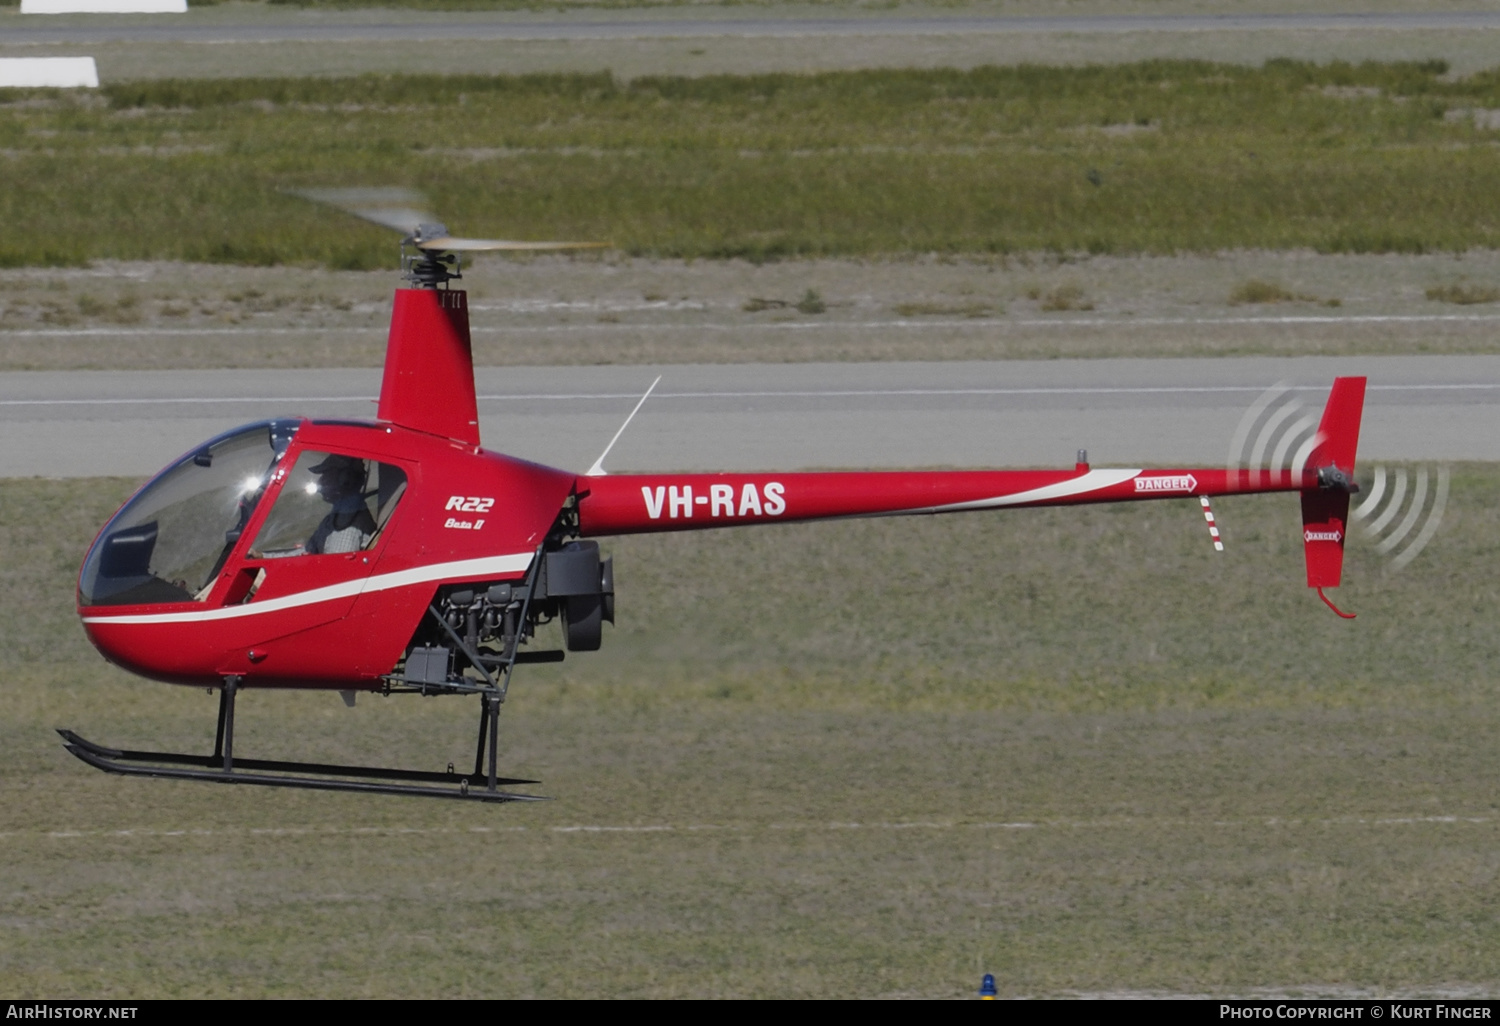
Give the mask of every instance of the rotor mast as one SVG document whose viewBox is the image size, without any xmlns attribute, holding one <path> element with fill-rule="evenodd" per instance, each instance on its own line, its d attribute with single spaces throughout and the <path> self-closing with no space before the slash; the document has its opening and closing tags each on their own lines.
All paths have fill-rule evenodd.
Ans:
<svg viewBox="0 0 1500 1026">
<path fill-rule="evenodd" d="M 424 245 L 434 240 L 451 238 L 448 229 L 442 223 L 422 223 L 401 241 L 400 260 L 402 277 L 418 289 L 435 289 L 453 280 L 461 279 L 461 262 L 458 254 Z"/>
</svg>

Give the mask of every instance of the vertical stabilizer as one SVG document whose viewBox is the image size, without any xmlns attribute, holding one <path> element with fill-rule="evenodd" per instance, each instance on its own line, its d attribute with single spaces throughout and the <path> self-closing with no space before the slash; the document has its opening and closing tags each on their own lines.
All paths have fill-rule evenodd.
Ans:
<svg viewBox="0 0 1500 1026">
<path fill-rule="evenodd" d="M 1317 485 L 1301 492 L 1307 586 L 1319 589 L 1338 586 L 1340 582 L 1351 492 L 1356 489 L 1353 480 L 1366 383 L 1364 377 L 1336 378 L 1318 429 L 1318 440 L 1305 469 L 1317 472 Z"/>
<path fill-rule="evenodd" d="M 1309 460 L 1308 466 L 1318 468 L 1336 466 L 1352 479 L 1357 451 L 1367 379 L 1363 377 L 1344 377 L 1335 379 L 1318 428 L 1318 442 Z"/>
<path fill-rule="evenodd" d="M 455 289 L 397 289 L 395 298 L 378 411 L 379 419 L 412 429 L 478 446 L 480 441 L 466 293 Z"/>
</svg>

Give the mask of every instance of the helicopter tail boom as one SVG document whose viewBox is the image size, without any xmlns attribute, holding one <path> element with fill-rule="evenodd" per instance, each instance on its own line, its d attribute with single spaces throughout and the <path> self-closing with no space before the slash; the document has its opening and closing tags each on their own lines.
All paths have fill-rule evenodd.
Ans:
<svg viewBox="0 0 1500 1026">
<path fill-rule="evenodd" d="M 1317 489 L 1317 471 L 1266 471 L 1252 475 L 1221 469 L 1092 469 L 1084 465 L 1069 471 L 966 471 L 757 474 L 657 474 L 578 478 L 579 532 L 591 537 L 837 518 L 929 514 L 1008 508 L 1148 500 L 1234 494 Z"/>
<path fill-rule="evenodd" d="M 1094 469 L 1081 462 L 1071 471 L 945 471 L 758 474 L 662 474 L 581 476 L 575 483 L 579 532 L 592 537 L 837 518 L 929 514 L 1008 508 L 1183 498 L 1200 498 L 1266 492 L 1299 492 L 1301 500 L 1308 586 L 1320 589 L 1339 585 L 1350 493 L 1359 490 L 1353 479 L 1366 378 L 1336 378 L 1316 435 L 1305 456 L 1286 469 Z"/>
</svg>

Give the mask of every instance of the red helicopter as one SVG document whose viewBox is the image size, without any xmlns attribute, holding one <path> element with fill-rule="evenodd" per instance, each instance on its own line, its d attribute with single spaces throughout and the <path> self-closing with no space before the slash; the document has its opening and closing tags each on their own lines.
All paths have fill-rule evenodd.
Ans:
<svg viewBox="0 0 1500 1026">
<path fill-rule="evenodd" d="M 171 464 L 138 490 L 100 531 L 82 563 L 76 601 L 87 636 L 108 660 L 142 677 L 220 690 L 217 733 L 211 755 L 118 750 L 60 729 L 68 751 L 97 769 L 123 774 L 269 786 L 400 794 L 497 802 L 540 800 L 506 788 L 536 782 L 497 776 L 498 716 L 516 666 L 597 650 L 615 613 L 612 559 L 601 559 L 597 537 L 848 517 L 927 514 L 1073 504 L 1191 498 L 1201 501 L 1217 546 L 1210 496 L 1266 492 L 1300 493 L 1308 586 L 1322 591 L 1339 584 L 1366 379 L 1336 378 L 1316 435 L 1290 470 L 1091 469 L 1082 453 L 1074 468 L 1060 470 L 608 475 L 599 463 L 582 475 L 486 451 L 481 447 L 465 291 L 450 287 L 463 251 L 573 248 L 573 243 L 521 243 L 453 238 L 442 224 L 408 221 L 401 262 L 410 287 L 397 288 L 376 420 L 281 419 L 247 425 L 209 440 Z M 244 688 L 301 688 L 405 694 L 478 696 L 482 702 L 474 769 L 470 773 L 246 759 L 234 755 L 234 702 Z M 533 650 L 537 627 L 560 621 L 564 650 Z M 358 212 L 389 225 L 410 212 Z"/>
</svg>

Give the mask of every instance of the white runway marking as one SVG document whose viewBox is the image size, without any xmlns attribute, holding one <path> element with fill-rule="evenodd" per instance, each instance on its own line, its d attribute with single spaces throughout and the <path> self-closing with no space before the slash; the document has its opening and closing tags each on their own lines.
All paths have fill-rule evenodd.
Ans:
<svg viewBox="0 0 1500 1026">
<path fill-rule="evenodd" d="M 388 41 L 407 43 L 453 40 L 579 40 L 745 38 L 807 38 L 971 36 L 978 34 L 1023 34 L 1113 35 L 1123 33 L 1168 33 L 1296 31 L 1457 31 L 1480 32 L 1500 27 L 1494 11 L 1402 11 L 1398 12 L 1277 12 L 1273 13 L 956 16 L 701 17 L 592 17 L 585 13 L 566 21 L 513 16 L 510 12 L 460 14 L 447 18 L 424 13 L 419 19 L 391 16 L 372 23 L 329 11 L 315 23 L 261 17 L 257 22 L 205 23 L 193 20 L 175 24 L 143 25 L 135 22 L 7 29 L 15 43 L 76 43 L 117 40 L 223 44 L 291 41 L 333 43 Z"/>
<path fill-rule="evenodd" d="M 1415 315 L 1299 315 L 1190 318 L 1074 317 L 1011 319 L 906 319 L 851 321 L 840 320 L 729 324 L 721 323 L 694 324 L 610 323 L 558 325 L 471 326 L 471 334 L 522 334 L 639 332 L 644 331 L 771 331 L 950 328 L 972 330 L 1018 328 L 1084 327 L 1251 325 L 1353 325 L 1393 323 L 1484 323 L 1500 321 L 1500 314 L 1419 314 Z M 386 325 L 372 326 L 330 326 L 283 328 L 131 328 L 19 329 L 0 332 L 0 338 L 243 336 L 330 334 L 387 334 Z"/>
<path fill-rule="evenodd" d="M 975 330 L 1017 328 L 1165 326 L 1254 325 L 1319 325 L 1400 323 L 1489 322 L 1500 321 L 1500 314 L 1470 315 L 1290 315 L 1270 317 L 1142 318 L 1131 317 L 1097 318 L 1062 317 L 1043 319 L 908 319 L 853 321 L 795 321 L 736 324 L 640 324 L 602 323 L 574 325 L 508 326 L 475 325 L 470 328 L 473 334 L 590 332 L 601 333 L 631 331 L 787 331 L 841 329 L 925 329 L 942 328 Z"/>
<path fill-rule="evenodd" d="M 569 835 L 682 833 L 720 831 L 734 832 L 777 831 L 827 832 L 842 831 L 972 830 L 1103 829 L 1148 825 L 1175 827 L 1274 827 L 1484 825 L 1496 822 L 1496 817 L 1448 815 L 1407 816 L 1391 815 L 1380 817 L 1295 818 L 1270 817 L 1262 819 L 1201 821 L 1189 819 L 1146 820 L 1131 818 L 1092 820 L 990 821 L 903 821 L 799 823 L 743 824 L 652 824 L 638 825 L 582 824 L 546 827 L 509 826 L 433 827 L 377 826 L 312 826 L 267 828 L 177 829 L 134 828 L 107 830 L 8 831 L 0 834 L 0 838 L 45 837 L 50 839 L 251 836 L 436 835 L 526 833 Z"/>
<path fill-rule="evenodd" d="M 1145 387 L 926 388 L 897 389 L 691 391 L 655 393 L 657 399 L 810 398 L 955 397 L 1216 394 L 1251 393 L 1260 390 L 1255 386 L 1165 386 Z M 376 395 L 286 395 L 282 396 L 208 396 L 186 397 L 61 399 L 22 399 L 0 400 L 0 407 L 152 406 L 165 405 L 348 402 L 378 402 Z M 479 394 L 478 401 L 574 401 L 638 399 L 635 393 L 602 392 L 598 393 L 543 393 Z M 1367 391 L 1424 391 L 1451 392 L 1500 390 L 1500 383 L 1369 385 Z M 1289 386 L 1288 391 L 1327 392 L 1325 386 Z"/>
<path fill-rule="evenodd" d="M 0 338 L 15 337 L 35 337 L 54 338 L 77 337 L 161 337 L 219 335 L 257 336 L 328 333 L 333 332 L 362 333 L 387 333 L 386 327 L 374 328 L 351 327 L 346 328 L 306 327 L 302 328 L 266 328 L 142 329 L 108 328 L 64 329 L 22 329 L 0 332 Z"/>
<path fill-rule="evenodd" d="M 187 0 L 21 0 L 20 14 L 124 14 L 147 13 L 187 13 Z"/>
</svg>

